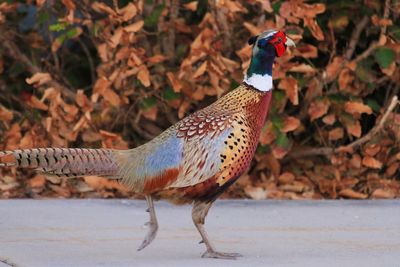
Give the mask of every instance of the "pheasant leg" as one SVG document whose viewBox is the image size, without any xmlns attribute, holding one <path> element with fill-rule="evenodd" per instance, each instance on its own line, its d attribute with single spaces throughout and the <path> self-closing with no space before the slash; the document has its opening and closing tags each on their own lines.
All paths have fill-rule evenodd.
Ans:
<svg viewBox="0 0 400 267">
<path fill-rule="evenodd" d="M 148 231 L 142 243 L 138 249 L 138 252 L 146 247 L 153 241 L 156 236 L 158 228 L 158 224 L 156 216 L 152 197 L 150 195 L 146 195 L 146 199 L 148 207 L 148 211 L 150 216 L 150 221 L 145 224 L 148 228 Z"/>
<path fill-rule="evenodd" d="M 216 251 L 214 247 L 211 243 L 206 232 L 205 227 L 204 229 L 205 218 L 213 202 L 204 203 L 206 202 L 200 202 L 196 201 L 193 206 L 192 213 L 192 219 L 202 238 L 202 241 L 205 243 L 207 251 L 201 256 L 204 258 L 208 258 L 231 259 L 235 259 L 242 256 L 241 254 L 237 253 L 232 253 L 220 252 Z"/>
</svg>

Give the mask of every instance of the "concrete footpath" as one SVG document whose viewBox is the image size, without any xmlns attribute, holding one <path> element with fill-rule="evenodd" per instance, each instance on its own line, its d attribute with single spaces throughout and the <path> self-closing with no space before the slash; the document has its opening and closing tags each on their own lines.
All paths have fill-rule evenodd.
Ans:
<svg viewBox="0 0 400 267">
<path fill-rule="evenodd" d="M 138 266 L 328 266 L 387 266 L 400 267 L 400 200 L 384 201 L 217 201 L 207 217 L 206 228 L 212 241 L 220 251 L 241 253 L 244 257 L 236 260 L 203 259 L 199 256 L 206 250 L 203 244 L 198 244 L 200 238 L 191 221 L 191 208 L 187 206 L 173 206 L 165 202 L 156 202 L 156 210 L 160 226 L 158 235 L 151 245 L 140 252 L 136 251 L 146 233 L 143 225 L 148 219 L 144 201 L 126 200 L 0 200 L 0 267 L 11 266 L 44 267 Z"/>
</svg>

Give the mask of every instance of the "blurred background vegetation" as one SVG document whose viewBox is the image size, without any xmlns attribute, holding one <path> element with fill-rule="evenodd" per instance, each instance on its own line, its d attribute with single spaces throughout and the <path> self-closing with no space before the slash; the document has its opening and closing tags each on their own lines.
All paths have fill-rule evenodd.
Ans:
<svg viewBox="0 0 400 267">
<path fill-rule="evenodd" d="M 139 146 L 188 114 L 209 104 L 239 84 L 249 63 L 251 48 L 247 44 L 248 38 L 267 29 L 282 29 L 297 43 L 297 47 L 276 60 L 273 74 L 275 87 L 269 121 L 265 124 L 255 158 L 249 170 L 224 196 L 231 197 L 300 199 L 305 198 L 394 198 L 400 196 L 400 116 L 396 98 L 400 85 L 400 27 L 399 22 L 400 2 L 396 0 L 316 1 L 294 0 L 206 0 L 190 1 L 163 0 L 111 1 L 67 0 L 58 1 L 29 0 L 25 1 L 1 1 L 0 6 L 0 150 L 37 147 L 100 147 L 124 149 Z M 0 197 L 110 197 L 133 196 L 117 183 L 97 177 L 69 180 L 43 176 L 39 174 L 2 169 L 0 175 Z"/>
</svg>

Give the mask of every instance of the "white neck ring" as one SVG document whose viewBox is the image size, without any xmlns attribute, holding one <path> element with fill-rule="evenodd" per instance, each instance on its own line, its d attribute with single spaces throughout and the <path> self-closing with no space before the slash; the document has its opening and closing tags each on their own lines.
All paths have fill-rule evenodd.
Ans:
<svg viewBox="0 0 400 267">
<path fill-rule="evenodd" d="M 272 90 L 273 84 L 272 80 L 272 76 L 267 74 L 262 75 L 260 74 L 252 74 L 251 76 L 247 76 L 247 74 L 246 74 L 243 81 L 249 85 L 260 91 L 266 92 Z"/>
</svg>

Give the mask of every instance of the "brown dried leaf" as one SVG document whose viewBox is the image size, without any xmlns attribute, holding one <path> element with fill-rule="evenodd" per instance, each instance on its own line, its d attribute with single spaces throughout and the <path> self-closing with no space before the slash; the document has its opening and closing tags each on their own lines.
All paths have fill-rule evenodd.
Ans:
<svg viewBox="0 0 400 267">
<path fill-rule="evenodd" d="M 0 121 L 3 121 L 7 122 L 12 120 L 13 118 L 13 113 L 9 110 L 4 107 L 0 106 Z"/>
<path fill-rule="evenodd" d="M 298 56 L 305 58 L 317 58 L 318 56 L 318 51 L 317 47 L 314 46 L 309 44 L 305 44 L 295 49 L 294 52 L 295 55 Z"/>
<path fill-rule="evenodd" d="M 331 63 L 326 67 L 325 78 L 327 82 L 330 82 L 335 79 L 341 67 L 343 62 L 343 58 L 339 56 L 335 56 L 337 57 L 334 57 Z"/>
<path fill-rule="evenodd" d="M 172 72 L 167 72 L 167 76 L 170 83 L 175 93 L 176 92 L 180 92 L 182 88 L 182 84 L 180 82 L 175 76 Z"/>
<path fill-rule="evenodd" d="M 330 131 L 329 132 L 329 140 L 334 141 L 338 140 L 342 138 L 343 138 L 344 134 L 344 132 L 343 128 L 339 127 L 338 127 Z"/>
<path fill-rule="evenodd" d="M 102 96 L 109 102 L 114 106 L 119 106 L 121 102 L 121 100 L 119 96 L 110 88 L 106 88 L 102 93 Z"/>
<path fill-rule="evenodd" d="M 207 68 L 207 61 L 204 61 L 200 66 L 195 72 L 193 75 L 193 79 L 195 79 L 204 74 Z"/>
<path fill-rule="evenodd" d="M 196 11 L 196 9 L 197 11 L 198 1 L 194 1 L 187 3 L 183 5 L 184 7 L 185 8 L 192 11 Z"/>
<path fill-rule="evenodd" d="M 28 100 L 26 103 L 29 106 L 33 108 L 34 108 L 46 111 L 47 109 L 48 111 L 48 106 L 39 100 L 36 96 L 32 95 Z"/>
<path fill-rule="evenodd" d="M 388 189 L 381 189 L 377 188 L 372 194 L 371 197 L 375 199 L 392 199 L 396 197 L 395 193 L 392 190 Z"/>
<path fill-rule="evenodd" d="M 324 117 L 322 120 L 325 124 L 329 125 L 333 125 L 336 121 L 336 117 L 335 114 L 331 113 L 333 114 L 329 114 L 325 116 Z"/>
<path fill-rule="evenodd" d="M 159 63 L 164 61 L 168 58 L 163 55 L 159 54 L 158 54 L 153 56 L 149 58 L 148 57 L 148 62 L 153 63 Z"/>
<path fill-rule="evenodd" d="M 136 6 L 132 3 L 128 3 L 125 7 L 119 10 L 119 13 L 123 15 L 122 16 L 123 21 L 127 21 L 131 19 L 136 15 L 138 10 L 137 10 Z"/>
<path fill-rule="evenodd" d="M 365 147 L 364 151 L 367 155 L 372 157 L 376 155 L 381 149 L 381 145 L 377 144 L 370 144 Z"/>
<path fill-rule="evenodd" d="M 31 85 L 33 84 L 36 86 L 40 86 L 47 83 L 52 80 L 52 79 L 49 73 L 45 73 L 40 72 L 36 73 L 32 76 L 31 77 L 26 79 L 25 81 L 29 84 Z"/>
<path fill-rule="evenodd" d="M 145 87 L 149 87 L 151 83 L 150 80 L 150 74 L 146 66 L 142 65 L 141 65 L 138 72 L 137 77 L 140 81 Z"/>
<path fill-rule="evenodd" d="M 345 124 L 347 132 L 351 134 L 356 137 L 360 137 L 362 133 L 360 122 L 357 120 L 353 122 L 349 122 Z"/>
<path fill-rule="evenodd" d="M 34 177 L 28 180 L 28 184 L 33 188 L 42 187 L 45 185 L 46 181 L 46 180 L 45 176 L 40 174 L 36 174 Z"/>
<path fill-rule="evenodd" d="M 308 27 L 312 34 L 317 40 L 322 41 L 324 40 L 324 35 L 321 28 L 319 26 L 316 20 L 312 18 L 304 18 L 304 24 L 307 28 Z"/>
<path fill-rule="evenodd" d="M 364 104 L 360 102 L 349 101 L 345 103 L 344 107 L 345 111 L 351 114 L 355 114 L 356 113 L 360 114 L 364 113 L 368 114 L 372 114 L 372 110 L 369 106 Z"/>
<path fill-rule="evenodd" d="M 144 22 L 145 21 L 141 20 L 124 27 L 124 31 L 131 33 L 132 32 L 137 32 L 142 29 L 143 25 L 144 27 Z"/>
<path fill-rule="evenodd" d="M 285 172 L 281 174 L 278 178 L 279 183 L 282 184 L 288 184 L 292 183 L 295 179 L 295 177 L 293 173 L 289 172 Z"/>
<path fill-rule="evenodd" d="M 368 198 L 368 195 L 366 194 L 357 192 L 352 189 L 344 189 L 339 192 L 339 195 L 346 198 L 359 199 L 364 199 Z"/>
<path fill-rule="evenodd" d="M 365 156 L 362 161 L 362 164 L 367 167 L 375 169 L 381 169 L 382 167 L 382 162 L 379 161 L 374 158 L 369 156 Z"/>
<path fill-rule="evenodd" d="M 290 116 L 285 119 L 283 127 L 281 130 L 281 131 L 286 133 L 289 132 L 296 130 L 300 125 L 300 120 L 292 116 Z"/>
<path fill-rule="evenodd" d="M 350 69 L 346 68 L 340 72 L 338 80 L 339 85 L 339 89 L 342 90 L 346 89 L 349 84 L 354 80 L 354 76 L 352 74 Z"/>
<path fill-rule="evenodd" d="M 263 8 L 263 10 L 267 11 L 268 13 L 272 13 L 273 11 L 270 1 L 271 0 L 257 0 L 255 1 L 261 3 L 261 4 Z"/>
<path fill-rule="evenodd" d="M 294 105 L 298 105 L 298 83 L 296 79 L 291 76 L 287 76 L 281 80 L 278 86 L 279 89 L 285 90 L 287 96 L 292 103 Z"/>
<path fill-rule="evenodd" d="M 324 100 L 315 101 L 311 103 L 308 110 L 308 114 L 310 115 L 310 120 L 312 121 L 321 117 L 327 113 L 329 108 L 330 104 L 329 100 L 325 99 L 322 99 Z"/>
</svg>

